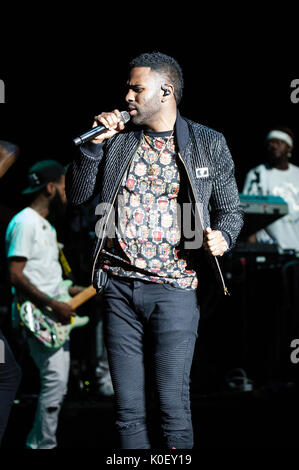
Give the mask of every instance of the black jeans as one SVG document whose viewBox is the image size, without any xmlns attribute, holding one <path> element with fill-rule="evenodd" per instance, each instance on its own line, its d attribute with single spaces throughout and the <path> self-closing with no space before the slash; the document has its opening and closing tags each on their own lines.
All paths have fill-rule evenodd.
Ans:
<svg viewBox="0 0 299 470">
<path fill-rule="evenodd" d="M 195 290 L 185 290 L 165 284 L 153 283 L 114 276 L 110 276 L 103 292 L 105 312 L 105 338 L 116 403 L 116 424 L 120 437 L 121 449 L 142 449 L 151 448 L 147 429 L 144 354 L 145 343 L 150 356 L 150 360 L 153 371 L 154 386 L 158 397 L 162 432 L 164 441 L 160 447 L 188 449 L 193 447 L 193 431 L 191 419 L 189 380 L 199 319 L 199 311 Z"/>
<path fill-rule="evenodd" d="M 21 378 L 21 370 L 15 359 L 6 339 L 0 329 L 0 348 L 1 352 L 0 363 L 0 445 L 6 427 L 11 407 L 13 403 Z M 4 351 L 4 358 L 2 355 Z"/>
</svg>

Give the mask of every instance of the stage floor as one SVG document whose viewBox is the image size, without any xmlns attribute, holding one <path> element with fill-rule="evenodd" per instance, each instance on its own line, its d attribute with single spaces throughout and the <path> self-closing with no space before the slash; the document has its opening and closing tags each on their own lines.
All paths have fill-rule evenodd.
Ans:
<svg viewBox="0 0 299 470">
<path fill-rule="evenodd" d="M 270 387 L 250 392 L 230 392 L 206 395 L 191 394 L 192 402 L 194 433 L 194 449 L 207 448 L 298 448 L 298 427 L 299 409 L 298 390 L 290 385 L 282 387 Z M 118 449 L 118 442 L 113 423 L 114 419 L 113 400 L 85 393 L 77 396 L 67 396 L 61 411 L 57 435 L 58 439 L 58 447 L 62 449 Z M 25 439 L 30 429 L 36 404 L 36 395 L 21 395 L 13 406 L 8 426 L 1 449 L 24 449 Z M 154 417 L 151 427 L 153 435 L 158 436 L 158 423 Z M 159 448 L 159 443 L 153 440 L 153 449 Z M 154 406 L 152 415 L 156 415 Z"/>
</svg>

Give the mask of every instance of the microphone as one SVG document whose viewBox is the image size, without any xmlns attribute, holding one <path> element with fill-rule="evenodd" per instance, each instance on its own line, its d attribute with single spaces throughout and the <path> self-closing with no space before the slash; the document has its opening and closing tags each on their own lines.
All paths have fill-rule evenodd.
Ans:
<svg viewBox="0 0 299 470">
<path fill-rule="evenodd" d="M 80 145 L 86 142 L 107 131 L 107 129 L 104 125 L 99 125 L 88 131 L 78 137 L 76 137 L 73 141 L 76 146 Z M 120 122 L 121 121 L 125 124 L 130 120 L 130 116 L 128 112 L 126 111 L 122 111 L 121 114 L 120 112 L 121 116 Z"/>
</svg>

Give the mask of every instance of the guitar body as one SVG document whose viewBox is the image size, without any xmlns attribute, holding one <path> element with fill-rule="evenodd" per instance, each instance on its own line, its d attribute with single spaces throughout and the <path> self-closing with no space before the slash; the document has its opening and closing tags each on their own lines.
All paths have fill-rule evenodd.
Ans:
<svg viewBox="0 0 299 470">
<path fill-rule="evenodd" d="M 20 314 L 21 322 L 29 333 L 33 334 L 44 346 L 50 349 L 55 350 L 59 349 L 66 341 L 68 339 L 72 329 L 86 325 L 89 321 L 89 317 L 85 316 L 81 317 L 77 315 L 72 317 L 70 323 L 65 325 L 59 322 L 49 308 L 38 309 L 31 301 L 26 301 L 21 305 Z M 71 304 L 75 298 L 81 295 L 71 297 L 68 292 L 68 288 L 72 285 L 72 281 L 68 280 L 65 280 L 60 283 L 58 290 L 58 294 L 55 298 L 59 301 Z M 84 301 L 91 297 L 93 295 L 89 295 Z M 83 293 L 89 289 L 88 287 Z"/>
</svg>

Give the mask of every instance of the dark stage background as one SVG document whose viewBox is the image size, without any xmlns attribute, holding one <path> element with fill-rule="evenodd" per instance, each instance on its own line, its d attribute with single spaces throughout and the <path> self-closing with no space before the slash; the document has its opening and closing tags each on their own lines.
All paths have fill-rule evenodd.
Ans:
<svg viewBox="0 0 299 470">
<path fill-rule="evenodd" d="M 299 77 L 299 73 L 286 72 L 273 61 L 256 62 L 256 56 L 218 47 L 213 51 L 212 58 L 200 49 L 191 57 L 183 47 L 165 47 L 161 45 L 153 47 L 122 47 L 119 51 L 103 52 L 85 62 L 78 64 L 69 57 L 66 49 L 61 52 L 58 66 L 55 55 L 47 61 L 35 59 L 19 69 L 8 69 L 0 77 L 5 82 L 6 102 L 0 106 L 0 139 L 13 142 L 20 147 L 20 156 L 18 160 L 2 179 L 0 187 L 0 204 L 15 211 L 22 209 L 24 202 L 20 194 L 27 183 L 25 177 L 29 167 L 38 160 L 52 158 L 67 164 L 76 154 L 72 139 L 91 127 L 94 114 L 118 108 L 127 109 L 124 100 L 128 61 L 141 52 L 155 50 L 174 56 L 183 67 L 185 88 L 180 110 L 182 115 L 222 132 L 225 136 L 235 162 L 237 183 L 241 193 L 245 176 L 248 170 L 262 162 L 264 154 L 264 138 L 269 128 L 276 125 L 283 125 L 292 128 L 296 137 L 292 163 L 299 165 L 299 155 L 297 142 L 299 138 L 298 120 L 299 104 L 291 103 L 291 81 Z M 281 384 L 296 380 L 297 368 L 290 365 L 286 343 L 281 347 L 285 337 L 281 337 L 281 325 L 285 320 L 281 285 L 280 270 L 275 268 L 257 272 L 253 270 L 244 274 L 238 265 L 234 270 L 232 258 L 226 257 L 225 268 L 232 295 L 229 299 L 222 299 L 219 305 L 202 317 L 192 375 L 193 390 L 209 394 L 222 391 L 227 384 L 225 380 L 228 371 L 241 366 L 258 387 L 268 386 L 270 381 Z M 85 377 L 89 378 L 88 365 L 92 355 L 91 346 L 84 346 L 92 332 L 90 328 L 81 334 L 74 332 L 73 353 L 78 360 L 84 359 L 85 367 Z M 75 254 L 70 253 L 69 262 L 74 263 L 75 274 L 80 278 L 80 268 Z M 1 271 L 2 292 L 8 293 L 4 266 Z M 1 320 L 9 339 L 10 331 L 7 316 Z M 1 250 L 3 254 L 3 238 L 5 223 L 1 223 Z M 88 270 L 85 265 L 84 280 L 88 282 Z M 31 382 L 31 391 L 37 389 L 37 382 Z M 73 243 L 74 239 L 68 235 L 65 241 Z M 76 235 L 76 243 L 80 242 L 80 236 Z"/>
<path fill-rule="evenodd" d="M 72 159 L 75 149 L 72 143 L 73 137 L 90 128 L 94 114 L 117 108 L 126 109 L 124 100 L 128 61 L 144 49 L 131 48 L 117 56 L 105 56 L 99 64 L 90 62 L 87 68 L 59 62 L 57 69 L 50 64 L 47 66 L 28 63 L 28 69 L 0 75 L 5 82 L 6 104 L 0 107 L 1 138 L 17 143 L 20 147 L 21 153 L 19 161 L 1 181 L 1 201 L 6 200 L 12 207 L 19 202 L 19 191 L 26 185 L 25 174 L 29 166 L 36 161 L 43 158 L 54 158 L 66 164 Z M 195 58 L 190 58 L 181 50 L 169 49 L 161 47 L 161 51 L 176 57 L 184 71 L 185 87 L 180 109 L 182 115 L 222 132 L 226 138 L 235 162 L 237 183 L 241 189 L 247 171 L 262 161 L 264 137 L 270 126 L 282 124 L 292 128 L 297 136 L 299 131 L 297 126 L 299 105 L 291 102 L 291 81 L 296 78 L 296 74 L 283 73 L 281 69 L 274 69 L 265 63 L 261 66 L 246 58 L 232 59 L 226 63 L 223 57 L 220 63 L 203 62 L 202 68 Z M 296 145 L 292 162 L 299 163 Z"/>
</svg>

